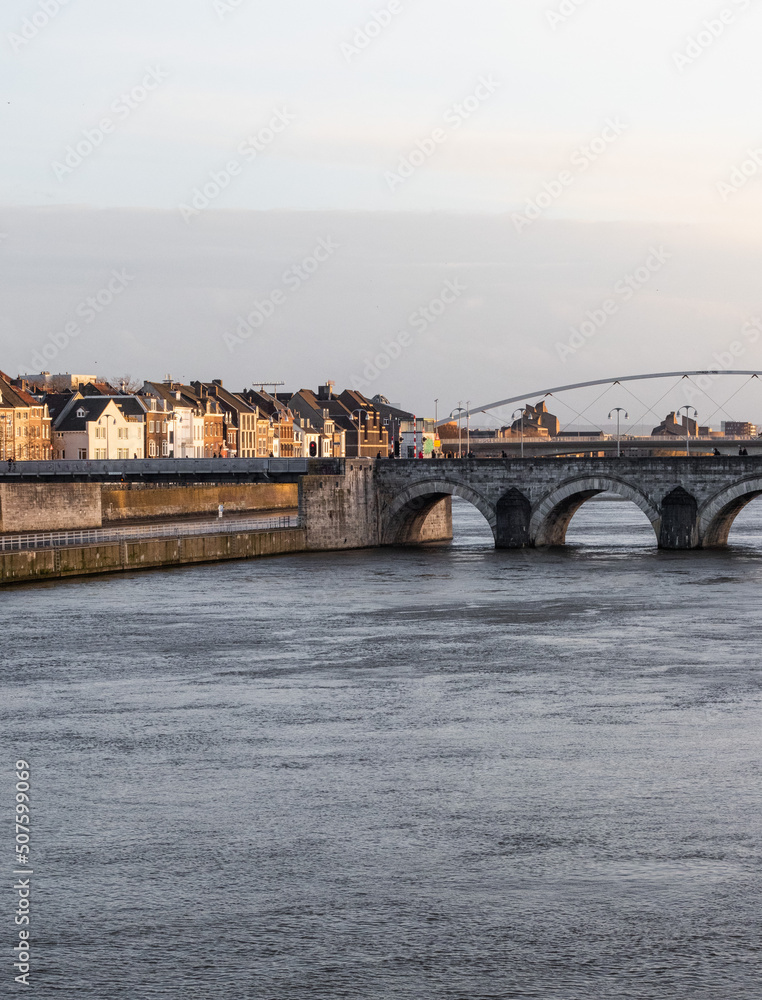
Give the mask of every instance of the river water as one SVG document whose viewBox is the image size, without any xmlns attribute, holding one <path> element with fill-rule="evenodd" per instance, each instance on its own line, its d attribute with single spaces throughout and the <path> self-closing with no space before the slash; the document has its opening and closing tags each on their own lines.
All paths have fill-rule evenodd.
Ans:
<svg viewBox="0 0 762 1000">
<path fill-rule="evenodd" d="M 759 1000 L 762 873 L 762 677 L 759 636 L 762 571 L 762 503 L 740 515 L 727 552 L 658 553 L 646 518 L 628 502 L 591 501 L 574 517 L 566 551 L 495 552 L 480 513 L 455 501 L 455 543 L 408 549 L 308 555 L 61 582 L 1 592 L 3 816 L 11 813 L 11 769 L 19 756 L 32 762 L 33 982 L 37 998 L 242 998 L 256 1000 L 486 1000 L 490 998 L 688 1000 Z M 6 893 L 2 996 L 15 995 L 8 948 L 17 938 Z M 12 869 L 11 826 L 4 820 L 5 871 Z"/>
</svg>

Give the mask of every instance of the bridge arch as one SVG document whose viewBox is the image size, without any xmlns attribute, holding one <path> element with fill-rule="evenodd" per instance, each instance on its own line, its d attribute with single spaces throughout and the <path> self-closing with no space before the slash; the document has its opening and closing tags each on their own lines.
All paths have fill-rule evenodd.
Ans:
<svg viewBox="0 0 762 1000">
<path fill-rule="evenodd" d="M 601 493 L 610 491 L 636 504 L 650 521 L 658 540 L 660 536 L 661 516 L 659 509 L 645 493 L 631 484 L 615 477 L 596 476 L 577 478 L 567 481 L 549 492 L 535 505 L 530 521 L 530 537 L 534 546 L 564 545 L 567 530 L 573 516 L 585 501 Z"/>
<path fill-rule="evenodd" d="M 425 539 L 421 537 L 425 521 L 437 505 L 449 497 L 457 496 L 468 501 L 481 512 L 489 524 L 494 536 L 496 528 L 496 515 L 492 504 L 480 493 L 471 487 L 461 482 L 439 478 L 419 482 L 407 488 L 397 495 L 384 512 L 381 535 L 383 544 L 415 544 Z"/>
<path fill-rule="evenodd" d="M 699 531 L 702 547 L 719 547 L 727 544 L 729 532 L 737 515 L 754 499 L 762 494 L 762 477 L 756 476 L 735 483 L 721 490 L 706 502 L 699 512 Z"/>
</svg>

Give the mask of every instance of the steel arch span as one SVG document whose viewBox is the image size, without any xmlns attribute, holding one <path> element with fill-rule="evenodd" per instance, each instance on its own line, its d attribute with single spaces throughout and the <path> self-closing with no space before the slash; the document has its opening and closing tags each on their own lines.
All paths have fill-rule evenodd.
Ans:
<svg viewBox="0 0 762 1000">
<path fill-rule="evenodd" d="M 670 378 L 688 378 L 692 376 L 745 376 L 759 378 L 762 374 L 762 370 L 724 370 L 700 370 L 677 372 L 651 373 L 636 375 L 629 375 L 612 378 L 600 379 L 559 386 L 552 387 L 533 392 L 525 393 L 466 410 L 464 415 L 469 416 L 530 399 L 566 391 L 625 382 Z M 450 417 L 437 421 L 437 426 L 441 426 L 449 422 Z"/>
</svg>

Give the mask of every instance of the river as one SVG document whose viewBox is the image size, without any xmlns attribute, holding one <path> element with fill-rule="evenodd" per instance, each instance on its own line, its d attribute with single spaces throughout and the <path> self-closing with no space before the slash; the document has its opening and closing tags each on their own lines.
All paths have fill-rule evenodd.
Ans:
<svg viewBox="0 0 762 1000">
<path fill-rule="evenodd" d="M 626 502 L 590 501 L 573 519 L 566 551 L 496 552 L 481 514 L 455 501 L 455 542 L 416 549 L 314 554 L 67 581 L 2 590 L 1 694 L 4 816 L 11 816 L 13 761 L 26 757 L 32 768 L 32 981 L 39 1000 L 142 998 L 281 1000 L 495 1000 L 509 997 L 548 1000 L 759 1000 L 762 883 L 762 677 L 759 636 L 762 565 L 762 502 L 739 516 L 727 552 L 659 553 L 642 512 Z M 8 948 L 16 935 L 8 901 L 3 926 Z M 12 868 L 10 823 L 5 822 L 5 872 Z M 6 947 L 5 982 L 14 986 Z"/>
</svg>

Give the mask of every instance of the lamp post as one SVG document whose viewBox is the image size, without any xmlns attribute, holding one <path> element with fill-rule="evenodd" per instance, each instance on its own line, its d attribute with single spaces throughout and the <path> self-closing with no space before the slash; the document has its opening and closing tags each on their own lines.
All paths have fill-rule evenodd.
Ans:
<svg viewBox="0 0 762 1000">
<path fill-rule="evenodd" d="M 621 407 L 617 407 L 608 414 L 609 421 L 612 417 L 612 413 L 616 412 L 617 416 L 617 457 L 621 458 L 620 439 L 620 417 L 621 413 L 624 413 L 624 419 L 628 420 L 630 415 Z"/>
<path fill-rule="evenodd" d="M 695 408 L 688 405 L 685 405 L 678 408 L 678 413 L 685 410 L 686 414 L 685 418 L 686 424 L 686 454 L 688 458 L 690 456 L 689 441 L 690 436 L 689 421 L 689 411 L 693 410 L 694 418 L 697 418 L 697 412 Z"/>
<path fill-rule="evenodd" d="M 524 409 L 523 407 L 514 411 L 511 418 L 513 422 L 516 418 L 516 415 L 519 414 L 520 420 L 520 430 L 521 452 L 521 458 L 524 459 L 524 442 L 523 423 Z"/>
<path fill-rule="evenodd" d="M 361 439 L 360 435 L 361 429 L 361 424 L 360 415 L 366 412 L 363 408 L 358 408 L 351 411 L 353 416 L 356 412 L 358 415 L 358 442 L 357 447 L 358 453 L 357 458 L 361 457 Z M 366 427 L 367 425 L 367 416 L 366 418 Z"/>
<path fill-rule="evenodd" d="M 463 407 L 460 405 L 452 410 L 448 419 L 452 419 L 454 414 L 458 412 L 458 429 L 459 433 L 458 438 L 459 443 L 458 456 L 460 459 L 462 456 L 462 443 L 461 420 L 461 414 L 465 412 Z"/>
<path fill-rule="evenodd" d="M 470 458 L 471 451 L 470 450 L 470 399 L 466 403 L 466 409 L 467 431 L 467 454 Z"/>
</svg>

